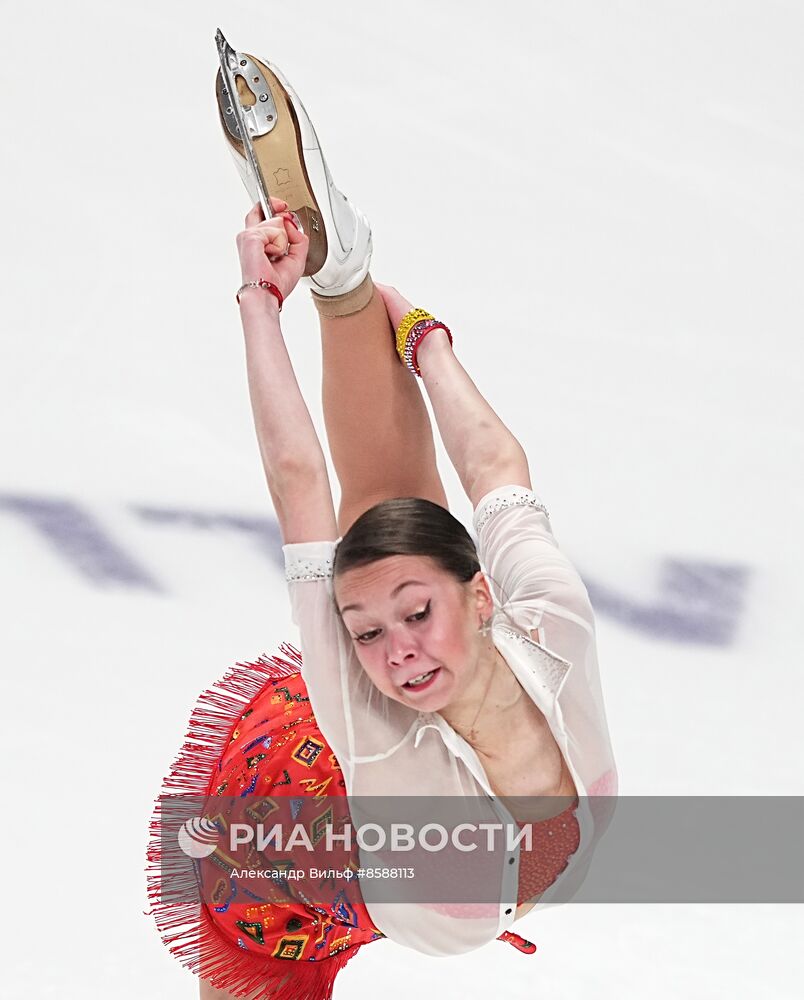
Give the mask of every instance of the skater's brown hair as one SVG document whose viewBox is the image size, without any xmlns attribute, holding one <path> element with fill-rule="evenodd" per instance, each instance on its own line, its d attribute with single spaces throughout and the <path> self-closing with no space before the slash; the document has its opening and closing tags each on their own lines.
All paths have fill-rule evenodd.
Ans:
<svg viewBox="0 0 804 1000">
<path fill-rule="evenodd" d="M 444 570 L 461 582 L 469 581 L 481 568 L 474 542 L 463 524 L 446 509 L 438 504 L 422 498 L 395 498 L 383 501 L 370 508 L 357 518 L 337 545 L 333 565 L 333 579 L 348 570 L 392 556 L 403 555 L 430 557 Z"/>
</svg>

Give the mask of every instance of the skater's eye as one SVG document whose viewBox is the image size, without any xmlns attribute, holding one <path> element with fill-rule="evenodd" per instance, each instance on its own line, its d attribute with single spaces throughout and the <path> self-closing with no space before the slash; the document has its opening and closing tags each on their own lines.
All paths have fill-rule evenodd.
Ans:
<svg viewBox="0 0 804 1000">
<path fill-rule="evenodd" d="M 429 600 L 423 610 L 408 617 L 407 621 L 420 621 L 424 620 L 429 616 L 431 608 L 431 603 Z M 352 636 L 353 640 L 364 644 L 371 641 L 380 631 L 379 628 L 359 635 Z"/>
<path fill-rule="evenodd" d="M 379 630 L 372 630 L 372 631 L 355 636 L 351 637 L 355 640 L 362 643 L 370 641 L 375 635 L 379 633 Z"/>
<path fill-rule="evenodd" d="M 409 620 L 421 621 L 427 618 L 430 612 L 431 603 L 429 599 L 425 607 L 422 611 L 409 616 Z"/>
</svg>

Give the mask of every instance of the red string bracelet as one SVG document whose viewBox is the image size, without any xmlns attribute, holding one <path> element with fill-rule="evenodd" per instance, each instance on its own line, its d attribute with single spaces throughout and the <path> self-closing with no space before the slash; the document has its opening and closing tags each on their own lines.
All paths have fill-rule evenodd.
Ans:
<svg viewBox="0 0 804 1000">
<path fill-rule="evenodd" d="M 236 294 L 236 302 L 240 305 L 240 295 L 243 290 L 249 287 L 260 287 L 272 293 L 276 298 L 278 302 L 280 312 L 281 312 L 284 299 L 282 294 L 277 286 L 273 283 L 265 279 L 258 279 L 260 280 L 246 282 L 239 288 Z"/>
</svg>

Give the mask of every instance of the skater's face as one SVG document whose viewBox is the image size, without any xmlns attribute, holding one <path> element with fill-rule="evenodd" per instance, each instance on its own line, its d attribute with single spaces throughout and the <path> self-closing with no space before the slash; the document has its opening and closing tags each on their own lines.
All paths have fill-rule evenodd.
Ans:
<svg viewBox="0 0 804 1000">
<path fill-rule="evenodd" d="M 473 675 L 484 644 L 477 627 L 491 612 L 493 606 L 487 582 L 481 571 L 465 584 L 428 557 L 401 555 L 383 558 L 365 566 L 352 568 L 338 575 L 335 582 L 336 602 L 360 663 L 373 684 L 387 696 L 422 711 L 438 711 L 463 695 Z M 409 681 L 432 672 L 420 685 L 412 685 Z"/>
</svg>

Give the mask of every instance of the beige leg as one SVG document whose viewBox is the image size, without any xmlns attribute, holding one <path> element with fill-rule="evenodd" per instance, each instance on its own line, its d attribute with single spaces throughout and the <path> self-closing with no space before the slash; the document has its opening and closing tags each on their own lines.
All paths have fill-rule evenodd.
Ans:
<svg viewBox="0 0 804 1000">
<path fill-rule="evenodd" d="M 432 427 L 417 378 L 402 365 L 396 353 L 393 334 L 382 299 L 368 276 L 364 285 L 343 297 L 329 299 L 313 294 L 319 314 L 322 345 L 322 396 L 324 417 L 331 456 L 341 488 L 341 499 L 338 516 L 339 533 L 343 534 L 360 514 L 383 499 L 402 497 L 422 497 L 449 508 L 436 463 Z M 346 315 L 330 315 L 351 308 L 360 310 Z"/>
<path fill-rule="evenodd" d="M 212 986 L 205 980 L 199 979 L 200 989 L 200 1000 L 236 1000 L 233 994 L 216 988 Z"/>
<path fill-rule="evenodd" d="M 249 998 L 241 995 L 236 996 L 229 992 L 213 987 L 207 980 L 199 979 L 200 989 L 200 1000 L 249 1000 Z M 278 985 L 278 988 L 285 985 L 291 974 L 288 974 L 288 976 L 284 977 Z M 256 987 L 252 992 L 251 996 L 254 996 L 262 991 L 262 987 Z"/>
</svg>

